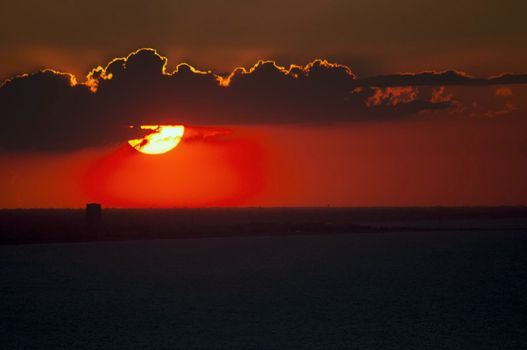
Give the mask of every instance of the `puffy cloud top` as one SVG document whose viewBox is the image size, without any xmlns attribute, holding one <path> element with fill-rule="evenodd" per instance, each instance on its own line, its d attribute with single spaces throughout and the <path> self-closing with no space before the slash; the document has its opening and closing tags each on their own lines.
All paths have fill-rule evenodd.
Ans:
<svg viewBox="0 0 527 350">
<path fill-rule="evenodd" d="M 526 83 L 527 76 L 509 75 L 485 79 L 477 79 L 455 71 L 436 73 L 432 72 L 360 78 L 355 75 L 349 67 L 324 60 L 316 60 L 304 66 L 294 65 L 283 67 L 272 61 L 260 61 L 248 69 L 240 67 L 225 75 L 197 69 L 185 63 L 180 64 L 172 71 L 168 71 L 168 60 L 152 49 L 140 49 L 123 58 L 116 58 L 103 67 L 97 67 L 88 74 L 85 81 L 80 82 L 72 75 L 47 69 L 34 74 L 17 76 L 0 85 L 0 148 L 11 150 L 38 150 L 43 151 L 68 150 L 120 142 L 131 137 L 128 125 L 177 123 L 195 125 L 314 123 L 318 124 L 373 120 L 383 120 L 407 117 L 424 110 L 451 108 L 450 100 L 434 98 L 433 93 L 422 93 L 414 86 L 470 85 Z"/>
</svg>

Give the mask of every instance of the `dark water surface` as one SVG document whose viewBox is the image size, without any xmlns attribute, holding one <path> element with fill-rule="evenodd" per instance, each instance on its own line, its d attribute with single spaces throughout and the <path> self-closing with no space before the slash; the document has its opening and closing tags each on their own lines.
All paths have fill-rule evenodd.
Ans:
<svg viewBox="0 0 527 350">
<path fill-rule="evenodd" d="M 0 246 L 0 349 L 9 349 L 373 349 L 527 349 L 527 234 L 521 230 L 471 232 L 426 232 L 363 234 L 325 236 L 247 237 L 20 245 Z"/>
</svg>

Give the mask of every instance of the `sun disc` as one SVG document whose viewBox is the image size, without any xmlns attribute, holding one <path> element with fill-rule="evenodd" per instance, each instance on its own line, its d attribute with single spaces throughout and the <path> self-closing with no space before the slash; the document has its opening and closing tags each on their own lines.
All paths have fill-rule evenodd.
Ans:
<svg viewBox="0 0 527 350">
<path fill-rule="evenodd" d="M 143 125 L 139 127 L 143 130 L 151 130 L 152 132 L 142 138 L 128 140 L 128 143 L 134 148 L 141 153 L 154 155 L 166 153 L 175 148 L 179 143 L 184 134 L 184 125 Z"/>
</svg>

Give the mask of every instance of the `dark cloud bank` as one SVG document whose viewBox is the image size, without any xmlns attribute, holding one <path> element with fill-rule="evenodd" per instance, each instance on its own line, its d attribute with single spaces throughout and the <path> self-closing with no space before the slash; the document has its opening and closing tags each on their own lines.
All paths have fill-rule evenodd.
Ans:
<svg viewBox="0 0 527 350">
<path fill-rule="evenodd" d="M 273 62 L 260 62 L 249 70 L 237 69 L 230 74 L 218 75 L 208 72 L 201 72 L 186 64 L 181 64 L 172 72 L 167 72 L 167 60 L 151 49 L 142 49 L 124 58 L 115 59 L 104 68 L 94 69 L 87 81 L 77 83 L 72 75 L 46 70 L 35 74 L 16 77 L 4 83 L 0 88 L 0 111 L 1 115 L 0 148 L 14 151 L 35 150 L 42 151 L 69 150 L 121 142 L 131 137 L 128 125 L 179 123 L 192 125 L 267 124 L 305 123 L 320 124 L 370 120 L 387 120 L 408 117 L 424 110 L 451 108 L 451 102 L 437 97 L 433 88 L 446 85 L 482 85 L 527 83 L 527 75 L 507 75 L 485 79 L 477 79 L 455 71 L 435 73 L 405 74 L 364 78 L 357 78 L 348 67 L 317 60 L 305 66 L 279 67 Z M 410 86 L 432 86 L 427 93 L 418 93 Z"/>
</svg>

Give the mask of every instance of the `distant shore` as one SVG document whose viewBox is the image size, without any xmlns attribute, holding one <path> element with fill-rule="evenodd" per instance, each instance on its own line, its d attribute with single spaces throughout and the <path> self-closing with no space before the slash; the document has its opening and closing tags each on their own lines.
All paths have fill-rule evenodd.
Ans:
<svg viewBox="0 0 527 350">
<path fill-rule="evenodd" d="M 332 207 L 316 208 L 181 208 L 159 209 L 103 209 L 101 218 L 95 221 L 88 218 L 84 209 L 0 209 L 0 244 L 16 244 L 150 239 L 173 239 L 215 237 L 309 235 L 368 233 L 387 232 L 474 230 L 500 229 L 505 230 L 527 230 L 527 207 L 517 206 L 504 206 L 502 207 L 419 207 L 397 208 L 336 208 Z"/>
</svg>

